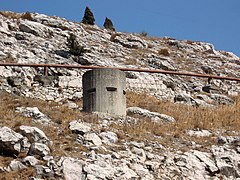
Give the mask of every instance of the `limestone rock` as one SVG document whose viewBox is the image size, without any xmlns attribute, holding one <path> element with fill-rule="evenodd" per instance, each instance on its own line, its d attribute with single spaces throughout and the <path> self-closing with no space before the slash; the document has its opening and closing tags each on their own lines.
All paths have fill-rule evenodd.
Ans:
<svg viewBox="0 0 240 180">
<path fill-rule="evenodd" d="M 81 88 L 82 86 L 82 79 L 81 77 L 73 76 L 61 76 L 63 77 L 59 77 L 59 86 L 63 88 L 68 87 Z"/>
<path fill-rule="evenodd" d="M 27 168 L 26 166 L 19 161 L 17 160 L 12 160 L 8 166 L 7 169 L 7 171 L 17 171 Z"/>
<path fill-rule="evenodd" d="M 229 179 L 240 178 L 239 164 L 240 160 L 240 155 L 235 151 L 227 148 L 221 147 L 213 147 L 211 150 L 215 158 L 216 164 L 220 171 L 220 173 L 229 178 Z"/>
<path fill-rule="evenodd" d="M 83 179 L 84 175 L 83 170 L 83 162 L 80 160 L 68 157 L 65 157 L 61 159 L 61 163 L 64 179 L 69 180 L 76 180 Z"/>
<path fill-rule="evenodd" d="M 20 86 L 24 84 L 23 79 L 24 78 L 18 77 L 8 77 L 7 80 L 9 85 L 13 86 L 11 87 L 16 87 Z"/>
<path fill-rule="evenodd" d="M 108 132 L 110 131 L 106 132 L 103 132 L 98 135 L 101 137 L 103 143 L 107 144 L 116 143 L 118 141 L 118 137 L 116 133 L 112 132 Z"/>
<path fill-rule="evenodd" d="M 72 102 L 68 102 L 65 104 L 63 105 L 67 107 L 70 109 L 77 109 L 78 107 L 78 105 L 76 103 Z"/>
<path fill-rule="evenodd" d="M 43 25 L 40 23 L 31 21 L 23 20 L 25 21 L 20 21 L 19 28 L 22 32 L 30 33 L 37 36 L 45 37 L 46 35 L 47 33 L 48 35 L 48 28 L 44 25 Z"/>
<path fill-rule="evenodd" d="M 39 160 L 33 156 L 28 156 L 23 159 L 23 163 L 28 166 L 33 166 L 33 167 L 37 165 L 39 162 Z"/>
<path fill-rule="evenodd" d="M 131 152 L 137 155 L 137 159 L 141 162 L 147 161 L 146 160 L 146 154 L 144 150 L 140 148 L 133 147 L 131 150 Z"/>
<path fill-rule="evenodd" d="M 117 167 L 118 172 L 117 177 L 120 179 L 135 179 L 139 178 L 139 177 L 135 171 L 130 168 L 125 164 L 124 163 L 122 164 L 121 165 Z"/>
<path fill-rule="evenodd" d="M 133 48 L 135 49 L 147 47 L 146 43 L 141 39 L 137 37 L 132 35 L 128 36 L 124 37 L 126 36 L 123 36 L 119 35 L 121 36 L 116 36 L 113 41 L 118 43 L 122 45 L 124 47 L 129 48 Z"/>
<path fill-rule="evenodd" d="M 219 136 L 217 139 L 217 143 L 222 145 L 224 144 L 238 146 L 240 145 L 240 137 L 236 136 L 238 137 L 232 136 Z"/>
<path fill-rule="evenodd" d="M 174 102 L 178 102 L 183 103 L 190 105 L 197 105 L 197 103 L 194 98 L 193 99 L 190 95 L 183 93 L 175 95 L 174 100 Z"/>
<path fill-rule="evenodd" d="M 28 154 L 31 155 L 37 155 L 41 157 L 42 157 L 46 156 L 50 154 L 50 150 L 48 146 L 44 144 L 40 143 L 32 143 L 32 144 L 29 150 Z"/>
<path fill-rule="evenodd" d="M 216 94 L 211 94 L 211 96 L 210 96 L 217 104 L 230 105 L 234 103 L 234 101 L 230 98 L 224 95 Z"/>
<path fill-rule="evenodd" d="M 96 164 L 86 164 L 83 169 L 84 169 L 84 170 L 87 174 L 87 179 L 113 179 L 115 171 L 113 167 L 109 165 L 106 164 L 105 166 L 101 166 Z"/>
<path fill-rule="evenodd" d="M 91 124 L 83 122 L 80 121 L 80 120 L 76 120 L 69 123 L 69 129 L 74 133 L 80 134 L 83 135 L 91 130 Z"/>
<path fill-rule="evenodd" d="M 84 135 L 84 140 L 88 142 L 92 143 L 96 146 L 101 146 L 102 145 L 102 141 L 99 136 L 94 133 L 87 133 L 85 134 Z"/>
<path fill-rule="evenodd" d="M 35 127 L 27 126 L 23 126 L 23 125 L 19 127 L 20 131 L 18 132 L 24 136 L 28 137 L 29 141 L 31 142 L 35 142 L 42 143 L 48 145 L 49 145 L 50 141 L 43 131 Z"/>
<path fill-rule="evenodd" d="M 148 60 L 148 64 L 149 63 L 151 67 L 158 69 L 162 69 L 168 71 L 174 71 L 177 69 L 172 65 L 170 65 L 172 64 L 168 62 L 168 61 L 157 58 L 152 58 Z"/>
<path fill-rule="evenodd" d="M 203 137 L 207 137 L 212 135 L 212 133 L 210 131 L 206 130 L 188 130 L 186 133 L 190 136 Z"/>
<path fill-rule="evenodd" d="M 196 157 L 198 157 L 201 161 L 202 162 L 206 165 L 206 168 L 210 170 L 211 173 L 216 173 L 218 171 L 218 167 L 216 166 L 214 161 L 211 159 L 210 160 L 211 154 L 198 151 L 194 150 L 193 153 Z"/>
<path fill-rule="evenodd" d="M 17 155 L 21 152 L 21 145 L 24 138 L 21 134 L 17 133 L 9 128 L 7 127 L 0 127 L 0 152 L 4 154 L 12 156 Z"/>
<path fill-rule="evenodd" d="M 143 177 L 141 178 L 148 180 L 146 179 L 153 180 L 155 179 L 153 175 L 151 174 L 150 173 L 147 168 L 146 168 L 142 165 L 138 163 L 135 163 L 131 164 L 131 169 L 132 169 L 137 173 L 139 177 Z"/>
<path fill-rule="evenodd" d="M 37 107 L 20 107 L 16 108 L 16 111 L 21 113 L 25 116 L 28 117 L 32 117 L 34 121 L 44 124 L 49 124 L 51 121 L 51 119 L 47 116 L 41 112 L 39 110 Z"/>
<path fill-rule="evenodd" d="M 54 173 L 53 170 L 46 166 L 40 165 L 36 165 L 35 167 L 37 176 L 40 177 L 47 179 L 45 178 L 51 178 L 52 177 L 53 178 L 54 177 Z"/>
<path fill-rule="evenodd" d="M 176 120 L 172 117 L 164 114 L 162 114 L 155 112 L 151 112 L 145 109 L 144 109 L 137 107 L 130 107 L 128 108 L 127 109 L 127 113 L 128 115 L 135 114 L 141 115 L 146 117 L 153 118 L 151 119 L 155 122 L 162 122 L 160 121 L 167 122 L 173 122 Z"/>
</svg>

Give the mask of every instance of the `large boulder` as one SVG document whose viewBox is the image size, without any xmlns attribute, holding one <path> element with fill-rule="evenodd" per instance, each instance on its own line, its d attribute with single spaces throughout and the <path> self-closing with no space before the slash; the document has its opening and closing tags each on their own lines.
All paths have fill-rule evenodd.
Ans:
<svg viewBox="0 0 240 180">
<path fill-rule="evenodd" d="M 74 133 L 78 134 L 83 135 L 91 130 L 91 124 L 83 122 L 80 121 L 80 120 L 76 120 L 69 123 L 69 129 Z"/>
<path fill-rule="evenodd" d="M 36 107 L 19 107 L 15 109 L 17 110 L 16 111 L 21 113 L 24 114 L 22 115 L 26 117 L 30 117 L 34 120 L 32 121 L 38 122 L 44 124 L 49 124 L 51 121 L 51 119 L 46 115 L 39 111 L 40 110 Z"/>
<path fill-rule="evenodd" d="M 156 112 L 152 112 L 148 110 L 137 107 L 131 107 L 127 108 L 127 113 L 128 115 L 135 114 L 150 118 L 155 122 L 173 122 L 176 120 L 172 117 L 164 114 L 161 114 Z"/>
<path fill-rule="evenodd" d="M 184 93 L 180 93 L 180 94 L 175 95 L 174 100 L 174 102 L 183 103 L 189 105 L 197 105 L 198 104 L 194 98 L 193 98 L 188 94 Z"/>
<path fill-rule="evenodd" d="M 24 136 L 26 136 L 30 142 L 37 142 L 42 143 L 48 145 L 49 145 L 50 142 L 48 138 L 43 131 L 37 128 L 38 127 L 24 126 L 23 125 L 19 127 L 19 133 L 20 133 Z"/>
<path fill-rule="evenodd" d="M 227 147 L 213 147 L 211 150 L 213 155 L 215 159 L 216 164 L 219 169 L 221 174 L 225 176 L 229 179 L 236 179 L 240 178 L 240 172 L 239 168 L 240 164 L 240 157 L 239 153 L 238 153 L 232 149 L 228 149 Z"/>
<path fill-rule="evenodd" d="M 32 144 L 29 150 L 28 154 L 31 155 L 36 155 L 42 157 L 46 156 L 50 154 L 50 150 L 48 146 L 44 144 L 40 143 L 32 143 Z"/>
<path fill-rule="evenodd" d="M 6 155 L 14 156 L 18 155 L 21 151 L 21 145 L 24 140 L 24 138 L 21 134 L 17 133 L 9 128 L 7 127 L 0 127 L 0 154 L 2 154 L 2 153 Z"/>
<path fill-rule="evenodd" d="M 217 94 L 211 94 L 211 96 L 210 96 L 217 104 L 226 105 L 232 105 L 234 102 L 235 101 L 225 95 Z"/>
<path fill-rule="evenodd" d="M 21 20 L 19 24 L 19 29 L 23 32 L 30 33 L 36 36 L 45 37 L 47 37 L 49 34 L 50 29 L 46 26 L 40 23 L 26 20 Z"/>
<path fill-rule="evenodd" d="M 123 47 L 136 49 L 141 48 L 146 48 L 147 46 L 146 42 L 142 39 L 136 36 L 131 35 L 127 36 L 121 35 L 116 35 L 114 39 L 113 40 L 113 41 L 122 45 Z"/>
<path fill-rule="evenodd" d="M 118 137 L 116 133 L 112 132 L 108 132 L 110 131 L 106 132 L 102 132 L 98 135 L 102 138 L 102 142 L 106 144 L 110 144 L 115 143 L 118 141 Z"/>
<path fill-rule="evenodd" d="M 83 167 L 83 161 L 69 157 L 63 157 L 59 160 L 58 165 L 62 167 L 63 176 L 65 180 L 77 180 L 82 179 L 84 178 Z"/>
<path fill-rule="evenodd" d="M 8 171 L 16 171 L 27 168 L 27 166 L 26 166 L 22 163 L 20 161 L 13 159 L 15 160 L 12 160 L 6 169 Z"/>
<path fill-rule="evenodd" d="M 84 138 L 85 142 L 89 142 L 96 146 L 101 146 L 102 145 L 102 141 L 99 136 L 95 133 L 86 133 L 88 134 L 84 134 Z"/>
</svg>

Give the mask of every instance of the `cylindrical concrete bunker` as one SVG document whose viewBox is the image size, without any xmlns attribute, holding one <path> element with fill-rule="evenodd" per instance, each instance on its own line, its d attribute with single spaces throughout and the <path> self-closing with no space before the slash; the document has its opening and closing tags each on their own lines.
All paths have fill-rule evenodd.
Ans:
<svg viewBox="0 0 240 180">
<path fill-rule="evenodd" d="M 126 86 L 126 77 L 124 72 L 119 70 L 113 69 L 93 69 L 95 70 L 87 71 L 83 76 L 83 110 L 86 112 L 100 112 L 119 115 L 126 115 L 126 94 L 125 90 Z"/>
</svg>

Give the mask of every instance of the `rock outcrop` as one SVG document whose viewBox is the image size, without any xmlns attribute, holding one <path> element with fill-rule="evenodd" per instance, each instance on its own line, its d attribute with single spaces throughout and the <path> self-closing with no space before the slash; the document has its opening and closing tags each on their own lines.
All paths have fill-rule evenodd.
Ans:
<svg viewBox="0 0 240 180">
<path fill-rule="evenodd" d="M 147 132 L 142 136 L 137 135 L 146 121 L 150 122 L 150 128 L 158 126 L 178 123 L 178 117 L 172 116 L 170 112 L 165 114 L 138 107 L 128 107 L 126 117 L 119 117 L 106 114 L 95 114 L 91 117 L 81 114 L 81 106 L 74 101 L 82 99 L 82 75 L 87 70 L 79 69 L 49 68 L 45 75 L 43 68 L 0 66 L 0 91 L 5 91 L 18 97 L 37 98 L 44 101 L 57 103 L 50 109 L 56 113 L 66 113 L 62 116 L 57 124 L 49 114 L 45 114 L 40 107 L 32 107 L 27 103 L 21 104 L 16 97 L 11 104 L 5 106 L 12 112 L 17 114 L 23 124 L 19 124 L 12 114 L 5 119 L 0 119 L 0 159 L 0 177 L 11 173 L 31 171 L 26 178 L 37 179 L 120 179 L 240 179 L 240 145 L 239 132 L 230 130 L 202 129 L 197 126 L 172 136 L 170 132 L 164 135 L 157 130 L 152 134 Z M 120 33 L 101 28 L 95 25 L 91 26 L 73 22 L 57 17 L 52 17 L 36 13 L 21 14 L 10 12 L 0 12 L 0 62 L 87 65 L 118 67 L 158 69 L 176 71 L 187 71 L 227 76 L 240 77 L 240 59 L 233 53 L 215 50 L 214 46 L 208 43 L 185 40 L 176 40 L 168 37 L 158 38 L 145 37 L 138 34 Z M 164 74 L 156 74 L 133 72 L 126 72 L 127 82 L 127 92 L 144 93 L 159 99 L 167 100 L 177 104 L 207 108 L 217 109 L 218 105 L 230 107 L 235 103 L 233 96 L 238 96 L 240 92 L 239 82 L 216 80 L 209 80 L 193 77 L 172 76 Z M 72 54 L 66 43 L 71 33 L 77 36 L 76 42 L 85 50 L 81 55 Z M 131 127 L 136 125 L 140 128 L 131 135 Z M 71 116 L 71 123 L 63 118 L 67 116 Z M 78 111 L 78 116 L 72 115 L 72 111 Z M 9 123 L 10 119 L 15 123 Z M 145 122 L 139 125 L 141 121 Z M 168 130 L 174 131 L 174 128 Z"/>
</svg>

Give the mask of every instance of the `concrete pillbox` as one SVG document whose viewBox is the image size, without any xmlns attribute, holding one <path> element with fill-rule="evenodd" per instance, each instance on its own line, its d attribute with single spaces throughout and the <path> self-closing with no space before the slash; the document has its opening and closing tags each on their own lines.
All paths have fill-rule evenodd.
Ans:
<svg viewBox="0 0 240 180">
<path fill-rule="evenodd" d="M 126 77 L 124 72 L 119 70 L 113 69 L 93 69 L 95 70 L 87 71 L 83 76 L 83 110 L 87 112 L 100 112 L 118 115 L 126 115 L 126 94 L 125 90 L 126 86 Z"/>
</svg>

